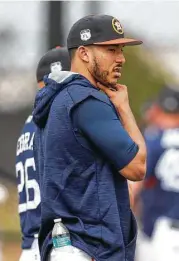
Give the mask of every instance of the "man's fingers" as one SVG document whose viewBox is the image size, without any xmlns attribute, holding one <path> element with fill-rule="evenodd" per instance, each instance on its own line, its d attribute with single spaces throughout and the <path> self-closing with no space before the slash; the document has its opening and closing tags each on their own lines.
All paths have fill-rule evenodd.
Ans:
<svg viewBox="0 0 179 261">
<path fill-rule="evenodd" d="M 115 85 L 117 91 L 118 90 L 120 90 L 118 91 L 123 90 L 127 88 L 126 85 L 123 85 L 118 83 L 118 84 Z"/>
</svg>

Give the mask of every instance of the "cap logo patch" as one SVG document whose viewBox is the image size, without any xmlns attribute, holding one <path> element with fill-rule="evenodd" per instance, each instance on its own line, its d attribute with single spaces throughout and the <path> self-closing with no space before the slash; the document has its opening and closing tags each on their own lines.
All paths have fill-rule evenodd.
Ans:
<svg viewBox="0 0 179 261">
<path fill-rule="evenodd" d="M 85 29 L 80 32 L 81 39 L 82 41 L 86 41 L 90 39 L 91 37 L 91 33 L 90 29 Z"/>
<path fill-rule="evenodd" d="M 62 65 L 60 61 L 56 61 L 58 62 L 51 63 L 50 67 L 51 73 L 56 72 L 62 71 Z"/>
<path fill-rule="evenodd" d="M 122 26 L 119 21 L 120 20 L 118 20 L 115 18 L 113 18 L 112 21 L 112 26 L 115 32 L 117 32 L 119 34 L 123 34 L 124 32 Z"/>
</svg>

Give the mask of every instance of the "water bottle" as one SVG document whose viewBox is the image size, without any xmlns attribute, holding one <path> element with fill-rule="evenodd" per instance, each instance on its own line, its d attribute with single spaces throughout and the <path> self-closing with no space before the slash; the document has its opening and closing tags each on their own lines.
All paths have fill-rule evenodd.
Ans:
<svg viewBox="0 0 179 261">
<path fill-rule="evenodd" d="M 33 256 L 35 261 L 40 261 L 39 244 L 38 246 L 38 234 L 34 234 L 34 241 L 33 241 L 31 249 L 33 250 Z"/>
<path fill-rule="evenodd" d="M 68 230 L 64 225 L 62 222 L 61 218 L 57 218 L 59 219 L 55 219 L 54 222 L 55 223 L 54 227 L 52 231 L 52 235 L 53 247 L 56 253 L 57 252 L 62 252 L 73 253 L 73 247 L 71 243 L 70 234 Z"/>
</svg>

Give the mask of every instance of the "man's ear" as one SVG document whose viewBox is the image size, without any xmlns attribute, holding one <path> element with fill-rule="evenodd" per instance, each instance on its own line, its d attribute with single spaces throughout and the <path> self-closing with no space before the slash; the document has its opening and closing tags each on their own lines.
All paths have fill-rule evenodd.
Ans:
<svg viewBox="0 0 179 261">
<path fill-rule="evenodd" d="M 86 62 L 87 64 L 89 61 L 89 49 L 88 48 L 84 46 L 80 46 L 78 49 L 78 55 L 82 61 Z"/>
</svg>

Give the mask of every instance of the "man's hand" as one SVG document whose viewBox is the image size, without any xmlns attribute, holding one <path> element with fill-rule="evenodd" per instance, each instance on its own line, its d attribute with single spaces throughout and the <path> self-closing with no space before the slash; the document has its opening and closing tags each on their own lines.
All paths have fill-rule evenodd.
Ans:
<svg viewBox="0 0 179 261">
<path fill-rule="evenodd" d="M 116 109 L 120 110 L 120 108 L 125 108 L 123 107 L 129 106 L 129 102 L 127 86 L 125 85 L 117 84 L 115 85 L 115 89 L 110 89 L 107 87 L 98 82 L 97 83 L 97 87 L 101 89 L 102 91 L 106 93 L 106 94 L 110 99 L 112 103 L 113 103 L 116 108 Z"/>
<path fill-rule="evenodd" d="M 111 101 L 114 105 L 117 111 L 120 116 L 120 120 L 124 128 L 128 133 L 129 135 L 138 146 L 139 148 L 137 153 L 135 157 L 128 165 L 123 168 L 120 172 L 123 176 L 129 180 L 134 181 L 140 181 L 144 179 L 146 171 L 146 148 L 144 140 L 142 135 L 137 125 L 133 114 L 129 105 L 128 93 L 127 88 L 125 85 L 118 84 L 117 83 L 113 90 L 106 87 L 100 83 L 97 83 L 97 87 L 103 91 L 109 97 Z M 131 201 L 131 206 L 132 204 L 132 199 Z"/>
<path fill-rule="evenodd" d="M 137 182 L 133 182 L 128 180 L 128 187 L 129 191 L 130 203 L 131 208 L 135 214 L 136 216 L 140 216 L 141 212 L 141 201 L 139 196 L 142 190 L 143 186 L 143 181 Z"/>
<path fill-rule="evenodd" d="M 131 182 L 130 184 L 128 180 L 128 190 L 129 192 L 130 206 L 133 211 L 134 203 L 134 197 L 132 185 Z"/>
</svg>

